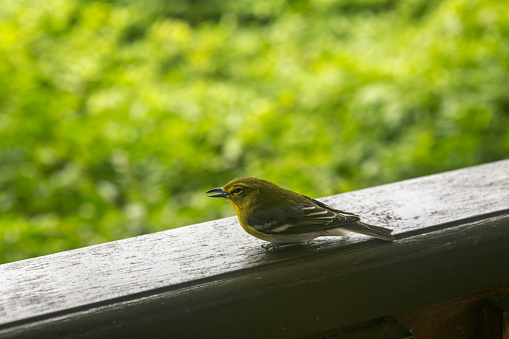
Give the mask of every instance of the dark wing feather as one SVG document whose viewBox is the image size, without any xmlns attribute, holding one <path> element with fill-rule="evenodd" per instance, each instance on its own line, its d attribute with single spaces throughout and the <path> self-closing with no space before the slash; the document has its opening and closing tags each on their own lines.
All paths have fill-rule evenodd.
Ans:
<svg viewBox="0 0 509 339">
<path fill-rule="evenodd" d="M 396 238 L 391 234 L 393 230 L 386 228 L 372 225 L 364 223 L 360 221 L 360 217 L 355 214 L 336 209 L 333 208 L 325 204 L 311 198 L 303 196 L 310 200 L 311 200 L 319 206 L 327 209 L 332 211 L 336 213 L 336 217 L 332 223 L 333 227 L 328 228 L 330 229 L 337 228 L 342 228 L 348 231 L 367 235 L 384 240 L 388 241 L 392 241 Z"/>
<path fill-rule="evenodd" d="M 357 217 L 359 221 L 360 220 L 359 216 L 353 213 L 348 212 L 336 209 L 319 201 L 303 195 L 302 196 L 311 201 L 317 205 L 321 207 L 335 212 L 344 215 L 354 216 Z"/>
<path fill-rule="evenodd" d="M 265 233 L 272 231 L 280 229 L 285 225 L 293 225 L 294 222 L 292 216 L 298 217 L 304 213 L 297 207 L 280 207 L 272 206 L 270 207 L 265 207 L 262 209 L 257 209 L 252 212 L 247 219 L 247 223 L 254 228 L 259 231 Z"/>
<path fill-rule="evenodd" d="M 260 210 L 256 210 L 249 216 L 247 221 L 249 225 L 266 234 L 296 234 L 318 232 L 353 224 L 359 220 L 359 217 L 354 214 L 334 209 L 320 202 L 305 196 L 302 196 L 307 200 L 293 207 L 266 207 Z"/>
</svg>

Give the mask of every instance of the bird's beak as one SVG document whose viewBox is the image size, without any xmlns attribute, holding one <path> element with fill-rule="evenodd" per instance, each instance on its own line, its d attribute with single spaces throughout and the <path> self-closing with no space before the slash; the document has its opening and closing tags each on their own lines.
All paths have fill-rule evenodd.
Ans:
<svg viewBox="0 0 509 339">
<path fill-rule="evenodd" d="M 227 197 L 227 193 L 220 187 L 221 188 L 214 188 L 207 191 L 206 193 L 216 193 L 214 194 L 209 194 L 208 197 L 218 197 L 225 198 Z"/>
</svg>

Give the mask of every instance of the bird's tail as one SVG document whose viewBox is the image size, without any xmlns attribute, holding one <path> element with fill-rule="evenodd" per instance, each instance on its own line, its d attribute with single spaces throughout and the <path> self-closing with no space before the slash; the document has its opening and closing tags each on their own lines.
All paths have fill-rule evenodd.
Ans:
<svg viewBox="0 0 509 339">
<path fill-rule="evenodd" d="M 349 225 L 341 226 L 345 229 L 349 231 L 366 235 L 374 237 L 382 240 L 389 241 L 394 241 L 395 239 L 392 234 L 393 230 L 387 228 L 371 225 L 358 221 Z"/>
</svg>

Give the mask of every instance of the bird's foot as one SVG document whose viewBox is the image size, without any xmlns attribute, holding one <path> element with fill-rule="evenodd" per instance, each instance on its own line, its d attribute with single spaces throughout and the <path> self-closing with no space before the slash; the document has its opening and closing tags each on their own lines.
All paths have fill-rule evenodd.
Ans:
<svg viewBox="0 0 509 339">
<path fill-rule="evenodd" d="M 273 251 L 277 249 L 290 247 L 300 245 L 305 245 L 309 243 L 309 241 L 304 242 L 286 243 L 269 243 L 263 244 L 260 246 L 268 251 Z"/>
</svg>

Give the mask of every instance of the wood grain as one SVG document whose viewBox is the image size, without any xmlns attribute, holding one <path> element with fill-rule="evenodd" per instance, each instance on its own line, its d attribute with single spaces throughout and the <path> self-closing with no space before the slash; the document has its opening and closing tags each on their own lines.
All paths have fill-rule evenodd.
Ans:
<svg viewBox="0 0 509 339">
<path fill-rule="evenodd" d="M 314 333 L 389 313 L 383 295 L 383 288 L 394 293 L 393 279 L 389 275 L 401 276 L 404 268 L 408 276 L 397 289 L 410 295 L 415 289 L 407 284 L 439 283 L 419 273 L 436 268 L 429 262 L 438 258 L 436 270 L 447 275 L 443 264 L 462 266 L 454 261 L 459 252 L 472 260 L 471 267 L 493 273 L 509 255 L 501 246 L 509 239 L 507 213 L 509 209 L 509 160 L 483 165 L 332 196 L 320 200 L 335 207 L 359 214 L 367 222 L 394 229 L 397 241 L 390 244 L 359 235 L 348 239 L 320 238 L 305 246 L 297 246 L 269 252 L 260 247 L 263 242 L 244 233 L 234 217 L 55 254 L 8 264 L 0 265 L 0 336 L 28 334 L 30 328 L 39 331 L 45 327 L 50 335 L 57 328 L 67 328 L 67 334 L 105 335 L 113 320 L 119 324 L 118 333 L 143 318 L 143 331 L 162 329 L 156 326 L 161 319 L 157 314 L 165 316 L 170 327 L 183 336 L 201 333 L 198 326 L 186 330 L 187 322 L 178 319 L 202 319 L 202 329 L 214 329 L 214 336 L 231 333 L 218 321 L 218 316 L 233 317 L 237 331 L 258 329 L 253 334 L 264 334 L 263 329 L 256 324 L 259 320 L 237 312 L 249 312 L 264 318 L 267 329 L 281 337 L 291 337 L 300 331 Z M 441 293 L 423 298 L 415 296 L 395 306 L 390 302 L 393 311 L 461 295 L 456 293 L 473 293 L 478 288 L 509 282 L 505 272 L 487 279 L 476 272 L 462 272 L 464 276 L 480 280 L 460 287 L 446 285 Z M 313 306 L 328 294 L 316 288 L 331 288 L 331 282 L 347 290 L 330 292 L 330 296 L 363 305 L 359 298 L 382 297 L 364 316 L 357 310 L 347 315 L 329 303 L 320 310 Z M 483 249 L 484 257 L 497 256 L 498 262 L 478 263 L 475 258 L 481 258 L 472 248 Z M 311 318 L 310 312 L 318 314 L 312 326 L 290 322 Z M 288 320 L 281 316 L 271 318 L 264 316 L 271 311 L 288 312 Z M 302 314 L 292 308 L 301 303 L 312 309 Z M 364 285 L 366 295 L 351 297 L 348 284 L 355 285 L 351 292 L 359 293 Z M 366 279 L 377 288 L 365 283 L 354 279 Z"/>
<path fill-rule="evenodd" d="M 460 297 L 414 309 L 394 315 L 393 318 L 410 330 L 414 339 L 427 339 L 431 338 L 452 339 L 460 338 L 467 339 L 490 338 L 486 336 L 486 330 L 483 317 L 485 313 L 483 309 L 488 298 L 509 292 L 509 286 L 505 286 L 467 296 Z M 500 325 L 500 333 L 502 329 L 502 325 Z"/>
</svg>

